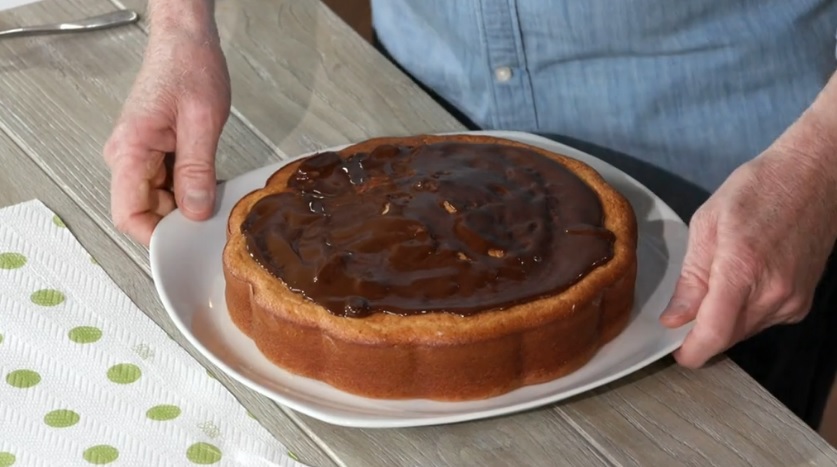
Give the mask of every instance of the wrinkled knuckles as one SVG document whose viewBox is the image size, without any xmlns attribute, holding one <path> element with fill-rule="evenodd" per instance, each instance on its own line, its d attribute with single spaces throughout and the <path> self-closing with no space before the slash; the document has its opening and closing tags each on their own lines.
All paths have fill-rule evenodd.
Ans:
<svg viewBox="0 0 837 467">
<path fill-rule="evenodd" d="M 797 323 L 801 321 L 806 317 L 810 310 L 813 300 L 800 294 L 796 294 L 789 298 L 783 307 L 788 310 L 785 317 L 786 322 L 793 323 Z"/>
<path fill-rule="evenodd" d="M 176 182 L 193 184 L 198 185 L 206 185 L 210 183 L 214 183 L 215 177 L 214 169 L 211 164 L 207 163 L 191 162 L 184 162 L 175 165 L 174 172 L 174 178 Z"/>
<path fill-rule="evenodd" d="M 110 136 L 103 147 L 103 155 L 107 164 L 112 167 L 118 159 L 118 158 L 123 151 L 128 141 L 132 135 L 132 132 L 130 132 L 128 123 L 121 119 L 115 126 Z"/>
<path fill-rule="evenodd" d="M 708 290 L 708 271 L 701 271 L 698 267 L 687 264 L 685 264 L 680 273 L 679 280 L 680 283 L 692 288 L 696 288 L 704 291 Z"/>
<path fill-rule="evenodd" d="M 185 119 L 199 124 L 206 130 L 211 133 L 219 133 L 228 118 L 230 110 L 228 104 L 220 103 L 217 102 L 217 97 L 205 98 L 196 94 L 188 94 L 182 98 L 180 105 L 180 111 Z"/>
<path fill-rule="evenodd" d="M 130 216 L 116 215 L 112 215 L 114 227 L 116 228 L 116 230 L 124 234 L 129 234 L 131 220 Z"/>
<path fill-rule="evenodd" d="M 782 278 L 770 282 L 763 292 L 762 294 L 764 303 L 768 305 L 782 305 L 798 297 L 796 287 L 792 280 Z M 803 303 L 799 302 L 799 306 Z"/>
<path fill-rule="evenodd" d="M 750 287 L 757 283 L 764 273 L 766 269 L 766 262 L 754 251 L 748 246 L 739 246 L 733 251 L 719 252 L 721 256 L 713 262 L 711 274 L 723 277 L 731 283 L 740 286 L 746 286 Z"/>
<path fill-rule="evenodd" d="M 112 138 L 105 143 L 102 152 L 102 156 L 104 160 L 108 167 L 112 170 L 115 160 L 115 155 L 117 151 L 117 147 L 118 143 Z"/>
<path fill-rule="evenodd" d="M 807 315 L 807 313 L 802 313 L 798 312 L 798 313 L 791 314 L 783 318 L 783 322 L 787 324 L 797 324 L 803 321 L 804 319 Z"/>
<path fill-rule="evenodd" d="M 121 124 L 116 126 L 111 135 L 105 143 L 102 150 L 103 158 L 111 170 L 117 159 L 117 156 L 120 152 L 121 147 L 123 143 Z"/>
</svg>

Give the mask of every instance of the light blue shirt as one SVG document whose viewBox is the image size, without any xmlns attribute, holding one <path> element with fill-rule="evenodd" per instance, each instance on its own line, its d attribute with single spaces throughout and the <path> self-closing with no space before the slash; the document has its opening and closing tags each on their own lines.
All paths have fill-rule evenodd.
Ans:
<svg viewBox="0 0 837 467">
<path fill-rule="evenodd" d="M 837 27 L 837 1 L 825 0 L 373 0 L 373 22 L 380 40 L 400 65 L 483 128 L 517 130 L 564 135 L 619 151 L 675 173 L 712 192 L 738 166 L 760 153 L 805 110 L 835 70 L 835 31 Z"/>
</svg>

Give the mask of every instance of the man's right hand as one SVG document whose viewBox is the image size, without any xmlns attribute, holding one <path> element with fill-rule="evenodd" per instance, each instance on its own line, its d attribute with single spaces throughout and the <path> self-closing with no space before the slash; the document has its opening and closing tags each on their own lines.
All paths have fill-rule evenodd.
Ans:
<svg viewBox="0 0 837 467">
<path fill-rule="evenodd" d="M 213 213 L 215 194 L 215 155 L 219 137 L 229 115 L 231 96 L 229 75 L 212 16 L 203 31 L 156 28 L 153 24 L 143 63 L 120 117 L 104 149 L 104 157 L 111 170 L 111 215 L 117 229 L 145 245 L 149 244 L 151 235 L 157 223 L 177 206 L 188 218 L 202 221 Z M 166 157 L 173 157 L 173 164 L 167 164 Z"/>
</svg>

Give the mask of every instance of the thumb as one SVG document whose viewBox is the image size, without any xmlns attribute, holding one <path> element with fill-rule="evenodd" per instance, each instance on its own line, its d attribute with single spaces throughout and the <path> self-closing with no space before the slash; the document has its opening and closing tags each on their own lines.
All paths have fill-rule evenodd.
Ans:
<svg viewBox="0 0 837 467">
<path fill-rule="evenodd" d="M 684 265 L 684 269 L 675 287 L 675 290 L 666 308 L 660 316 L 660 321 L 665 327 L 674 328 L 682 326 L 692 321 L 696 318 L 698 310 L 708 291 L 705 278 L 692 267 Z"/>
<path fill-rule="evenodd" d="M 197 220 L 202 220 L 211 216 L 214 206 L 216 185 L 215 164 L 215 156 L 222 125 L 218 124 L 211 108 L 199 103 L 184 103 L 178 113 L 177 126 L 177 137 L 173 179 L 175 197 L 178 205 L 187 217 Z"/>
<path fill-rule="evenodd" d="M 702 303 L 708 292 L 709 273 L 712 262 L 712 256 L 714 252 L 714 242 L 711 237 L 713 229 L 702 226 L 695 226 L 690 232 L 688 245 L 680 275 L 671 298 L 666 308 L 660 316 L 660 323 L 667 327 L 674 328 L 682 326 L 694 320 Z"/>
</svg>

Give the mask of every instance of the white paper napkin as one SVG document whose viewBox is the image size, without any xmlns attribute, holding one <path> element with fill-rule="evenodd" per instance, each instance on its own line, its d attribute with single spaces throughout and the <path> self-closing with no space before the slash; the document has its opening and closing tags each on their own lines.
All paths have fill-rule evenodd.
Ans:
<svg viewBox="0 0 837 467">
<path fill-rule="evenodd" d="M 65 224 L 38 200 L 0 209 L 0 466 L 85 466 L 106 464 L 128 466 L 301 466 L 290 452 L 249 415 L 236 399 L 196 361 L 130 301 L 76 240 Z"/>
</svg>

